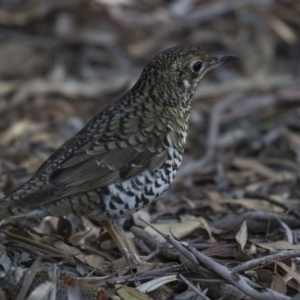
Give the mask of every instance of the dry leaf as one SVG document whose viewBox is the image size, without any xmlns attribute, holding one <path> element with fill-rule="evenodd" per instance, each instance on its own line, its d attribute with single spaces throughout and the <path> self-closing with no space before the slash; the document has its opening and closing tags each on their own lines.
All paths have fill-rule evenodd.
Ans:
<svg viewBox="0 0 300 300">
<path fill-rule="evenodd" d="M 280 261 L 276 263 L 288 274 L 283 275 L 282 277 L 285 282 L 286 282 L 292 278 L 298 282 L 300 285 L 300 275 L 295 270 L 295 266 L 292 260 L 291 258 L 290 261 L 291 267 L 286 264 L 285 261 Z"/>
<path fill-rule="evenodd" d="M 116 286 L 115 284 L 117 294 L 124 300 L 153 300 L 151 297 L 135 288 L 134 288 L 127 286 L 123 286 L 119 284 L 117 284 Z"/>
<path fill-rule="evenodd" d="M 203 221 L 199 222 L 199 221 L 195 219 L 196 220 L 188 220 L 181 223 L 165 224 L 151 224 L 163 232 L 168 235 L 172 235 L 177 239 L 181 239 L 187 236 L 192 232 L 195 230 L 200 228 L 206 230 L 210 235 L 211 237 L 211 231 L 215 230 L 213 228 L 209 228 L 207 224 L 203 225 L 200 224 L 204 222 Z M 157 236 L 162 240 L 164 240 L 162 236 L 153 229 L 148 226 L 144 229 L 151 234 Z"/>
<path fill-rule="evenodd" d="M 165 276 L 158 278 L 154 279 L 143 284 L 137 287 L 138 290 L 142 292 L 150 292 L 170 282 L 176 281 L 177 279 L 177 275 L 167 275 L 169 276 Z"/>
<path fill-rule="evenodd" d="M 267 284 L 271 284 L 271 283 L 273 279 L 273 272 L 269 270 L 265 269 L 259 269 L 256 271 L 259 279 L 260 283 L 264 283 L 264 286 L 267 282 Z M 266 285 L 269 286 L 271 285 Z"/>
<path fill-rule="evenodd" d="M 300 250 L 300 245 L 294 245 L 289 243 L 285 241 L 281 241 L 266 243 L 259 243 L 252 241 L 253 243 L 262 248 L 265 249 L 273 251 L 274 250 Z"/>
<path fill-rule="evenodd" d="M 241 246 L 241 250 L 244 250 L 244 248 L 247 242 L 248 235 L 246 221 L 243 221 L 243 222 L 239 230 L 236 235 L 236 239 L 240 246 Z"/>
<path fill-rule="evenodd" d="M 51 282 L 49 281 L 45 281 L 34 289 L 26 299 L 27 300 L 48 300 L 49 295 L 55 285 Z"/>
<path fill-rule="evenodd" d="M 214 242 L 216 243 L 212 243 L 212 247 L 208 248 L 203 250 L 202 253 L 208 256 L 227 257 L 232 257 L 237 258 L 238 256 L 238 254 L 237 247 L 228 247 L 225 245 L 220 244 L 219 242 Z"/>
<path fill-rule="evenodd" d="M 287 291 L 287 288 L 285 283 L 283 279 L 277 274 L 273 274 L 273 276 L 270 288 L 273 290 L 274 290 L 285 295 Z"/>
<path fill-rule="evenodd" d="M 63 252 L 65 255 L 69 256 L 73 256 L 80 260 L 84 262 L 84 255 L 78 248 L 71 246 L 68 245 L 61 241 L 56 241 L 58 242 L 54 242 L 53 245 L 55 248 Z"/>
<path fill-rule="evenodd" d="M 274 171 L 257 160 L 252 158 L 241 158 L 235 157 L 233 161 L 233 166 L 240 169 L 250 169 L 254 171 L 261 176 L 262 176 L 274 182 L 280 183 L 290 181 L 295 179 L 297 175 L 296 174 L 292 172 L 282 171 L 283 172 L 278 171 Z"/>
<path fill-rule="evenodd" d="M 104 260 L 104 258 L 98 255 L 94 254 L 89 254 L 91 255 L 87 255 L 84 257 L 84 261 L 90 266 L 97 269 L 102 264 Z"/>
<path fill-rule="evenodd" d="M 10 269 L 11 265 L 11 261 L 5 250 L 5 247 L 4 246 L 0 244 L 0 264 L 3 268 L 5 272 L 8 272 Z"/>
<path fill-rule="evenodd" d="M 203 226 L 207 232 L 209 236 L 210 241 L 216 242 L 215 241 L 215 240 L 213 236 L 212 235 L 211 229 L 208 224 L 204 218 L 200 217 L 201 218 L 197 218 L 197 219 Z"/>
<path fill-rule="evenodd" d="M 287 285 L 288 286 L 294 289 L 299 292 L 300 292 L 300 285 L 296 280 L 292 279 L 290 280 L 286 283 Z"/>
<path fill-rule="evenodd" d="M 142 221 L 140 219 L 144 220 L 148 222 L 151 222 L 151 218 L 150 214 L 146 211 L 144 210 L 140 210 L 133 214 L 133 220 L 135 225 L 141 227 L 141 228 L 145 228 L 146 226 L 146 224 Z"/>
</svg>

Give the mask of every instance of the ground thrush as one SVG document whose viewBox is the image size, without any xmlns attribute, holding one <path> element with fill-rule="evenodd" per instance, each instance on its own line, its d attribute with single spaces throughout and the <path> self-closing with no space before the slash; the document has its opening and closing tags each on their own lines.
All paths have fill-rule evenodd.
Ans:
<svg viewBox="0 0 300 300">
<path fill-rule="evenodd" d="M 98 217 L 116 242 L 120 249 L 138 261 L 138 257 L 133 253 L 126 239 L 122 226 L 127 216 L 150 204 L 169 187 L 180 165 L 185 146 L 192 97 L 201 80 L 208 71 L 226 63 L 237 60 L 237 56 L 222 56 L 214 57 L 197 47 L 177 46 L 160 53 L 146 66 L 136 84 L 121 99 L 109 106 L 94 118 L 78 133 L 64 144 L 44 162 L 35 175 L 26 183 L 0 202 L 0 220 L 7 218 L 26 217 L 62 216 L 71 213 L 78 215 L 93 215 Z"/>
</svg>

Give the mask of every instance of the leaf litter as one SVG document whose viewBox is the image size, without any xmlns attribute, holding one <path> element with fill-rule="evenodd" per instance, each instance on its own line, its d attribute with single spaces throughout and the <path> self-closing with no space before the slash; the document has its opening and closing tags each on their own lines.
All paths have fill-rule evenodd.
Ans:
<svg viewBox="0 0 300 300">
<path fill-rule="evenodd" d="M 44 160 L 66 140 L 78 132 L 96 113 L 117 99 L 132 86 L 144 65 L 160 51 L 174 44 L 199 44 L 211 52 L 236 53 L 241 59 L 240 63 L 209 74 L 195 94 L 185 155 L 182 165 L 171 187 L 154 203 L 126 221 L 125 230 L 140 255 L 148 259 L 148 265 L 130 268 L 110 237 L 96 221 L 70 215 L 63 218 L 47 217 L 43 219 L 6 221 L 0 227 L 0 295 L 9 299 L 90 300 L 125 299 L 291 299 L 300 293 L 299 259 L 300 205 L 299 171 L 300 167 L 300 93 L 299 85 L 300 42 L 300 7 L 297 1 L 184 1 L 84 1 L 70 0 L 61 2 L 44 0 L 35 2 L 0 3 L 1 42 L 0 47 L 0 197 L 7 195 L 30 178 Z"/>
</svg>

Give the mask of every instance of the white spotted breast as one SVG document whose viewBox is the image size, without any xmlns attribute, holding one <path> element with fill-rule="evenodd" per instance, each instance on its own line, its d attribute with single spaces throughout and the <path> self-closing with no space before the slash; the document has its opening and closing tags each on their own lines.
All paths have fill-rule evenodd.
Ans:
<svg viewBox="0 0 300 300">
<path fill-rule="evenodd" d="M 109 185 L 106 194 L 102 194 L 105 206 L 103 209 L 107 217 L 115 218 L 124 215 L 130 215 L 153 202 L 158 197 L 167 189 L 174 178 L 182 160 L 182 154 L 173 148 L 169 148 L 167 160 L 165 162 L 158 170 L 151 172 L 147 170 L 135 177 L 123 182 Z"/>
</svg>

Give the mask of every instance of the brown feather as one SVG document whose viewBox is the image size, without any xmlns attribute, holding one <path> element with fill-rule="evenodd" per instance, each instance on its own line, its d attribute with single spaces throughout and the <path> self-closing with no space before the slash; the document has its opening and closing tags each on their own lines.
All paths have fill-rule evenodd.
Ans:
<svg viewBox="0 0 300 300">
<path fill-rule="evenodd" d="M 163 141 L 168 129 L 160 130 L 160 138 L 154 138 L 149 129 L 155 130 L 155 125 L 147 127 L 148 131 L 139 132 L 138 137 L 133 138 L 130 136 L 129 140 L 140 142 L 142 140 L 143 142 L 134 147 L 126 143 L 119 144 L 117 138 L 110 137 L 109 142 L 95 145 L 94 139 L 88 143 L 80 145 L 80 147 L 61 162 L 54 170 L 46 171 L 48 182 L 44 186 L 19 200 L 16 204 L 17 207 L 35 207 L 37 204 L 42 205 L 64 197 L 89 191 L 101 188 L 113 183 L 120 181 L 124 181 L 136 176 L 151 166 L 151 170 L 158 169 L 167 158 L 167 149 Z M 39 170 L 39 174 L 43 174 L 53 162 L 51 158 L 55 157 L 57 159 L 65 155 L 65 144 L 58 149 L 61 155 L 54 153 L 44 164 Z M 107 144 L 113 145 L 115 150 L 105 150 Z M 72 144 L 76 146 L 76 141 L 73 137 Z M 115 148 L 118 147 L 124 147 L 125 144 L 126 148 Z M 78 139 L 81 136 L 77 135 Z"/>
</svg>

